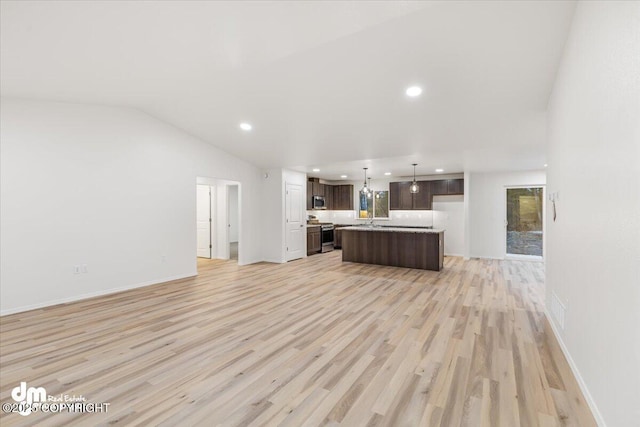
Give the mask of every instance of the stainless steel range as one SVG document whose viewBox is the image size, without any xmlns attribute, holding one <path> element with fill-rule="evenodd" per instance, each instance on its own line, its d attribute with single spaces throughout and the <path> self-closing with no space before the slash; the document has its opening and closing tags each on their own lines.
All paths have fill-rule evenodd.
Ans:
<svg viewBox="0 0 640 427">
<path fill-rule="evenodd" d="M 321 224 L 321 253 L 332 251 L 334 250 L 334 224 Z"/>
</svg>

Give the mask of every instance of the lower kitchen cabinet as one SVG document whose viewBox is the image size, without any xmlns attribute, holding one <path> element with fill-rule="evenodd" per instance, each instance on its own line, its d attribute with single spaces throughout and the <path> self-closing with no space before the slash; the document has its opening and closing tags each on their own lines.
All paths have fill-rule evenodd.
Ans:
<svg viewBox="0 0 640 427">
<path fill-rule="evenodd" d="M 321 238 L 321 226 L 307 226 L 307 256 L 315 253 L 321 252 L 322 247 Z"/>
<path fill-rule="evenodd" d="M 400 232 L 377 230 L 360 230 L 356 228 L 344 228 L 342 232 L 342 260 L 346 262 L 354 262 L 440 271 L 443 267 L 444 251 L 444 231 L 434 232 L 416 232 L 404 231 Z"/>
<path fill-rule="evenodd" d="M 334 248 L 337 249 L 341 249 L 342 245 L 342 227 L 340 227 L 336 225 L 334 229 Z"/>
</svg>

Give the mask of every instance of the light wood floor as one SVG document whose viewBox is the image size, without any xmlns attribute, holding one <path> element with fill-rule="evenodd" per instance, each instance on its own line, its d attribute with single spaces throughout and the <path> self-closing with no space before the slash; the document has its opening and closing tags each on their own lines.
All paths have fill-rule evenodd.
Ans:
<svg viewBox="0 0 640 427">
<path fill-rule="evenodd" d="M 37 413 L 25 417 L 2 414 L 1 425 L 94 425 L 110 423 L 122 425 L 277 425 L 508 426 L 591 426 L 596 425 L 543 316 L 543 263 L 446 258 L 442 272 L 342 263 L 339 250 L 282 265 L 262 264 L 240 267 L 233 261 L 199 261 L 200 276 L 69 304 L 0 318 L 1 403 L 11 401 L 10 390 L 20 382 L 45 387 L 49 395 L 82 395 L 90 401 L 111 403 L 107 414 L 78 415 Z"/>
</svg>

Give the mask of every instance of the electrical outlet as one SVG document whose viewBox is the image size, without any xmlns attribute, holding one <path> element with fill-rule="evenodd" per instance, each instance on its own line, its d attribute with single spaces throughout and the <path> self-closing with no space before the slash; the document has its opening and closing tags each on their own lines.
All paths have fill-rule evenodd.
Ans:
<svg viewBox="0 0 640 427">
<path fill-rule="evenodd" d="M 163 255 L 161 257 L 161 263 L 164 264 L 166 263 L 166 257 L 167 256 Z"/>
<path fill-rule="evenodd" d="M 80 274 L 80 265 L 74 265 L 73 268 L 73 274 Z"/>
<path fill-rule="evenodd" d="M 81 269 L 82 273 L 88 273 L 88 269 L 87 264 L 82 264 L 82 268 Z"/>
</svg>

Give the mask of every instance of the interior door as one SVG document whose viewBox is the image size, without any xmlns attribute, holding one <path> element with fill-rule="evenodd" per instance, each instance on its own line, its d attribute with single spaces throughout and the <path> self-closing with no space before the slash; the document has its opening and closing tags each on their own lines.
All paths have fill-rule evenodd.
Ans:
<svg viewBox="0 0 640 427">
<path fill-rule="evenodd" d="M 294 259 L 303 258 L 305 251 L 305 235 L 304 220 L 305 210 L 304 212 L 302 185 L 286 183 L 285 209 L 286 233 L 286 260 L 289 261 Z"/>
<path fill-rule="evenodd" d="M 211 188 L 207 185 L 197 185 L 197 207 L 196 211 L 197 231 L 197 256 L 210 259 L 212 256 L 211 251 L 212 247 L 211 242 L 211 226 L 212 222 L 211 209 Z"/>
</svg>

